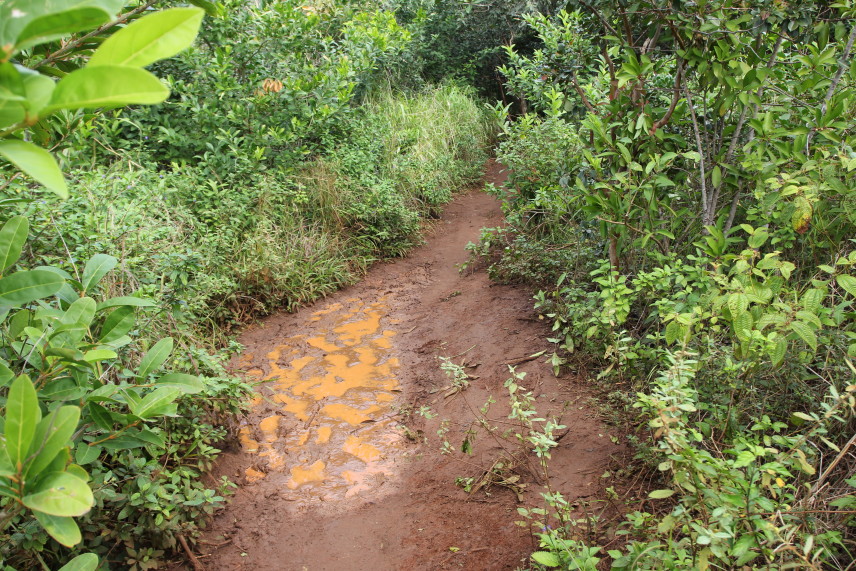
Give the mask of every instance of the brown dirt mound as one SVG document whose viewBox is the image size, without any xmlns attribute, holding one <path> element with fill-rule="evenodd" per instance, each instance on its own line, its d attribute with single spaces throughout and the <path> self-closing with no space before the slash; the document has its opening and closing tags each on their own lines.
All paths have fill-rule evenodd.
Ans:
<svg viewBox="0 0 856 571">
<path fill-rule="evenodd" d="M 456 265 L 467 260 L 466 243 L 478 240 L 480 229 L 503 223 L 498 201 L 475 190 L 451 202 L 423 245 L 405 259 L 375 266 L 363 281 L 297 313 L 274 316 L 240 336 L 247 350 L 235 366 L 261 382 L 253 411 L 242 425 L 240 444 L 220 461 L 218 470 L 241 483 L 229 507 L 219 514 L 198 546 L 203 552 L 199 562 L 208 570 L 347 570 L 440 569 L 505 570 L 525 566 L 534 545 L 528 530 L 515 524 L 519 505 L 537 505 L 545 480 L 522 445 L 479 433 L 468 455 L 459 450 L 467 435 L 478 428 L 479 409 L 492 397 L 496 402 L 487 413 L 491 426 L 508 426 L 505 382 L 509 363 L 528 373 L 523 384 L 535 394 L 539 413 L 559 417 L 565 426 L 550 466 L 550 486 L 572 501 L 596 495 L 612 454 L 622 451 L 588 405 L 588 393 L 577 378 L 555 378 L 543 358 L 529 357 L 547 348 L 545 325 L 532 313 L 532 300 L 526 288 L 491 284 L 484 272 L 461 274 Z M 469 383 L 458 391 L 440 369 L 439 356 L 465 367 Z M 457 477 L 483 483 L 472 495 L 455 484 Z M 502 183 L 501 168 L 491 162 L 485 178 L 490 182 Z M 501 457 L 504 466 L 483 478 Z M 444 440 L 455 450 L 440 451 Z"/>
</svg>

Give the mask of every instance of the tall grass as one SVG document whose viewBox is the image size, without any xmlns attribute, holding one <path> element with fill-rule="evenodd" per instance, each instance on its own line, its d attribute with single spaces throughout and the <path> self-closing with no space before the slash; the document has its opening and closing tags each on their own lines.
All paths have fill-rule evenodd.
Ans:
<svg viewBox="0 0 856 571">
<path fill-rule="evenodd" d="M 357 280 L 374 260 L 403 254 L 419 241 L 421 221 L 432 214 L 459 189 L 480 177 L 491 132 L 485 112 L 469 92 L 454 86 L 439 86 L 417 94 L 377 93 L 370 97 L 350 123 L 341 143 L 325 155 L 312 158 L 288 171 L 261 171 L 230 181 L 218 181 L 202 168 L 184 167 L 171 170 L 141 169 L 129 161 L 98 169 L 71 173 L 75 188 L 69 201 L 50 201 L 31 209 L 35 239 L 30 255 L 40 263 L 56 263 L 74 274 L 75 265 L 98 252 L 120 252 L 123 275 L 113 286 L 120 295 L 141 287 L 160 300 L 165 318 L 157 320 L 160 333 L 183 331 L 198 338 L 225 342 L 224 331 L 278 308 L 292 310 Z"/>
</svg>

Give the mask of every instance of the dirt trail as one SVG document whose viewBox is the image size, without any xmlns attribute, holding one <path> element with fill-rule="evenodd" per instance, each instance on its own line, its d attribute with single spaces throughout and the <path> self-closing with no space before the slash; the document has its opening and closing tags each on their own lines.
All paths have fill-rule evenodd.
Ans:
<svg viewBox="0 0 856 571">
<path fill-rule="evenodd" d="M 515 524 L 519 502 L 535 504 L 543 488 L 522 461 L 503 472 L 523 488 L 496 485 L 470 495 L 454 484 L 457 477 L 479 478 L 512 445 L 480 435 L 473 445 L 473 455 L 441 454 L 437 429 L 448 428 L 445 438 L 457 449 L 474 423 L 474 415 L 491 395 L 498 401 L 487 415 L 502 424 L 508 365 L 546 348 L 544 324 L 536 319 L 527 288 L 493 285 L 483 271 L 461 276 L 456 265 L 467 260 L 466 243 L 477 240 L 481 227 L 501 225 L 502 214 L 496 199 L 475 190 L 456 199 L 447 208 L 424 244 L 405 259 L 375 266 L 362 282 L 294 314 L 277 315 L 246 331 L 240 339 L 247 349 L 237 366 L 262 382 L 252 413 L 241 430 L 240 449 L 226 454 L 218 469 L 242 484 L 228 508 L 218 515 L 200 545 L 206 570 L 368 571 L 440 569 L 503 570 L 524 566 L 533 546 L 529 531 Z M 542 357 L 518 364 L 527 374 L 524 384 L 536 394 L 540 413 L 560 416 L 566 427 L 551 465 L 551 485 L 572 501 L 599 493 L 599 478 L 619 448 L 586 404 L 587 393 L 575 378 L 555 379 Z M 455 394 L 438 365 L 440 355 L 466 365 L 472 379 L 467 389 Z M 485 175 L 488 182 L 501 183 L 501 169 L 491 162 Z M 425 405 L 436 415 L 430 420 L 412 412 Z"/>
</svg>

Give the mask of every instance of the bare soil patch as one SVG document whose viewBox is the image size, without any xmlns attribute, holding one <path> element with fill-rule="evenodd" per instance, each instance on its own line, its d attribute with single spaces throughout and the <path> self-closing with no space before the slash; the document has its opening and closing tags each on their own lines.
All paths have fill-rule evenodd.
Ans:
<svg viewBox="0 0 856 571">
<path fill-rule="evenodd" d="M 441 569 L 506 570 L 524 567 L 534 546 L 529 531 L 515 524 L 518 505 L 536 505 L 544 484 L 522 465 L 508 467 L 521 489 L 495 484 L 470 495 L 454 483 L 457 477 L 480 478 L 508 444 L 478 436 L 470 456 L 458 449 L 483 404 L 492 396 L 496 401 L 487 416 L 499 423 L 504 417 L 509 363 L 527 373 L 525 384 L 537 397 L 539 412 L 559 416 L 566 427 L 551 463 L 551 485 L 571 500 L 595 497 L 601 490 L 600 477 L 620 448 L 589 405 L 587 389 L 575 377 L 554 378 L 550 366 L 531 354 L 547 349 L 545 324 L 537 319 L 527 287 L 494 285 L 483 271 L 461 274 L 456 265 L 467 260 L 466 243 L 478 240 L 480 228 L 500 225 L 503 217 L 497 200 L 475 189 L 456 198 L 443 212 L 424 244 L 404 259 L 376 265 L 362 282 L 295 313 L 278 315 L 250 328 L 240 337 L 247 350 L 235 366 L 261 382 L 254 410 L 243 422 L 240 443 L 225 455 L 217 469 L 241 484 L 228 508 L 218 514 L 199 546 L 201 563 L 207 570 L 437 570 Z M 468 366 L 469 387 L 454 392 L 438 364 L 441 355 Z M 458 451 L 442 455 L 438 428 L 448 428 L 445 437 Z M 486 181 L 502 183 L 501 167 L 490 162 Z M 414 412 L 428 406 L 434 415 L 430 420 Z"/>
</svg>

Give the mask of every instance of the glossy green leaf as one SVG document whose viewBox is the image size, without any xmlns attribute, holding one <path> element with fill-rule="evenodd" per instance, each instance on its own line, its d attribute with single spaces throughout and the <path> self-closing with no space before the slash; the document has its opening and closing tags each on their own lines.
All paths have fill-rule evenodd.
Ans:
<svg viewBox="0 0 856 571">
<path fill-rule="evenodd" d="M 0 478 L 11 478 L 17 475 L 17 470 L 10 461 L 6 452 L 5 446 L 0 439 Z M 4 429 L 3 422 L 3 418 L 0 416 L 0 431 Z"/>
<path fill-rule="evenodd" d="M 61 318 L 61 322 L 65 324 L 80 324 L 88 327 L 92 322 L 94 318 L 96 309 L 96 302 L 91 298 L 87 297 L 77 298 L 69 307 Z"/>
<path fill-rule="evenodd" d="M 0 232 L 0 272 L 2 272 L 17 262 L 20 257 L 23 247 L 28 237 L 29 225 L 28 220 L 22 216 L 13 216 L 4 225 Z"/>
<path fill-rule="evenodd" d="M 143 67 L 162 59 L 169 58 L 189 47 L 197 36 L 205 11 L 198 8 L 173 8 L 148 15 L 134 22 L 112 35 L 98 48 L 89 61 L 88 66 L 118 65 L 122 66 Z"/>
<path fill-rule="evenodd" d="M 57 571 L 95 571 L 99 564 L 98 556 L 92 553 L 87 553 L 78 556 L 71 560 L 71 561 Z"/>
<path fill-rule="evenodd" d="M 36 519 L 42 526 L 49 535 L 61 544 L 67 547 L 72 547 L 81 542 L 82 538 L 80 530 L 73 518 L 69 517 L 54 516 L 41 512 L 33 512 Z"/>
<path fill-rule="evenodd" d="M 25 475 L 37 475 L 51 463 L 61 449 L 65 448 L 78 426 L 80 418 L 80 409 L 75 406 L 62 406 L 39 422 L 27 455 L 34 458 L 23 471 Z"/>
<path fill-rule="evenodd" d="M 191 375 L 179 373 L 169 373 L 159 378 L 155 383 L 159 386 L 171 386 L 181 389 L 184 394 L 191 394 L 200 392 L 204 389 L 204 385 L 199 377 Z"/>
<path fill-rule="evenodd" d="M 0 279 L 0 305 L 11 306 L 19 306 L 54 295 L 62 286 L 65 281 L 56 274 L 43 270 L 18 271 Z"/>
<path fill-rule="evenodd" d="M 675 491 L 670 489 L 662 489 L 658 490 L 655 490 L 649 493 L 649 497 L 653 499 L 663 499 L 668 498 L 674 495 Z"/>
<path fill-rule="evenodd" d="M 39 481 L 36 489 L 22 499 L 23 504 L 32 510 L 56 516 L 67 517 L 81 516 L 88 512 L 94 504 L 93 494 L 87 483 L 78 477 L 65 472 L 52 472 Z"/>
<path fill-rule="evenodd" d="M 83 357 L 85 361 L 90 362 L 98 362 L 110 359 L 114 359 L 118 357 L 117 353 L 115 351 L 108 349 L 93 349 L 85 353 Z"/>
<path fill-rule="evenodd" d="M 141 361 L 138 372 L 139 378 L 144 380 L 153 372 L 164 363 L 171 353 L 175 344 L 171 337 L 167 337 L 158 341 L 146 354 Z"/>
<path fill-rule="evenodd" d="M 155 104 L 163 102 L 169 95 L 169 90 L 157 77 L 143 69 L 123 66 L 99 66 L 80 69 L 72 72 L 57 83 L 50 102 L 43 111 L 43 113 L 61 109 L 77 109 L 88 108 L 115 107 L 134 104 Z"/>
<path fill-rule="evenodd" d="M 182 393 L 181 389 L 173 387 L 160 387 L 151 392 L 137 404 L 130 406 L 132 413 L 142 419 L 146 419 L 167 414 L 168 408 Z"/>
<path fill-rule="evenodd" d="M 51 39 L 51 34 L 55 34 L 57 38 L 66 35 L 72 31 L 81 31 L 95 27 L 112 19 L 127 3 L 123 0 L 6 0 L 0 4 L 0 45 L 25 45 L 25 41 L 28 37 L 30 45 Z M 91 11 L 98 11 L 99 15 L 91 20 L 86 26 L 80 21 L 83 14 L 75 13 L 82 10 Z M 61 27 L 71 31 L 60 32 Z M 74 26 L 83 26 L 73 30 Z"/>
<path fill-rule="evenodd" d="M 5 428 L 5 436 L 6 452 L 13 466 L 21 467 L 32 442 L 36 427 L 41 419 L 41 413 L 35 388 L 29 377 L 21 374 L 12 384 L 9 390 L 6 405 Z"/>
<path fill-rule="evenodd" d="M 76 446 L 75 457 L 76 462 L 81 465 L 86 465 L 98 459 L 103 450 L 100 446 L 92 446 L 81 443 Z"/>
<path fill-rule="evenodd" d="M 55 82 L 49 78 L 39 73 L 8 62 L 0 65 L 0 128 L 8 127 L 24 121 L 28 115 L 34 118 L 49 100 L 55 86 Z"/>
<path fill-rule="evenodd" d="M 99 427 L 105 430 L 112 430 L 114 425 L 114 419 L 110 412 L 104 407 L 94 402 L 90 402 L 88 405 L 89 412 L 92 419 Z M 105 398 L 102 400 L 113 400 L 111 399 Z M 90 398 L 93 395 L 89 395 Z"/>
<path fill-rule="evenodd" d="M 152 307 L 156 306 L 154 301 L 149 299 L 134 297 L 114 297 L 116 298 L 111 298 L 98 303 L 97 308 L 98 311 L 114 307 L 124 306 L 139 307 Z"/>
<path fill-rule="evenodd" d="M 0 358 L 0 387 L 4 387 L 11 383 L 11 382 L 15 377 L 14 372 L 9 368 L 8 363 L 4 360 Z"/>
<path fill-rule="evenodd" d="M 63 198 L 68 198 L 68 190 L 66 182 L 56 161 L 49 152 L 31 143 L 15 139 L 0 140 L 0 155 L 13 164 L 22 171 L 47 188 Z"/>
<path fill-rule="evenodd" d="M 15 50 L 19 51 L 35 45 L 55 40 L 76 32 L 93 29 L 109 21 L 111 16 L 102 9 L 95 7 L 82 7 L 77 9 L 67 10 L 59 13 L 47 14 L 33 19 L 19 32 L 15 45 Z"/>
<path fill-rule="evenodd" d="M 105 321 L 102 327 L 99 340 L 102 343 L 109 343 L 122 337 L 132 329 L 136 320 L 133 308 L 123 306 L 112 311 Z"/>
<path fill-rule="evenodd" d="M 90 290 L 111 270 L 118 264 L 118 259 L 113 256 L 102 254 L 96 254 L 88 261 L 84 269 L 81 281 L 82 290 L 85 292 Z"/>
</svg>

